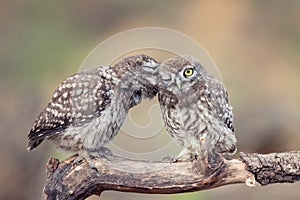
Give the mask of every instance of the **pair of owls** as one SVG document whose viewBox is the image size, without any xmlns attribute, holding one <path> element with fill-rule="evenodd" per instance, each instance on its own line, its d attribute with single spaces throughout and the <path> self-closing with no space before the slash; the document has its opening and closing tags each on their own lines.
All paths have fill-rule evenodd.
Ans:
<svg viewBox="0 0 300 200">
<path fill-rule="evenodd" d="M 222 83 L 207 72 L 196 59 L 190 56 L 178 56 L 165 61 L 161 65 L 152 58 L 144 54 L 125 57 L 112 66 L 102 66 L 80 72 L 64 80 L 55 91 L 51 100 L 46 107 L 37 118 L 28 136 L 29 141 L 28 150 L 34 149 L 45 139 L 51 140 L 58 147 L 68 151 L 77 152 L 79 156 L 76 161 L 84 158 L 92 168 L 96 168 L 90 157 L 98 157 L 110 152 L 103 146 L 114 138 L 123 123 L 130 108 L 140 103 L 142 99 L 147 98 L 151 99 L 158 93 L 162 114 L 167 130 L 185 149 L 180 153 L 179 158 L 193 158 L 201 160 L 204 165 L 210 163 L 208 160 L 214 160 L 219 154 L 234 153 L 236 149 L 236 139 L 234 134 L 232 109 L 229 105 L 227 91 Z"/>
</svg>

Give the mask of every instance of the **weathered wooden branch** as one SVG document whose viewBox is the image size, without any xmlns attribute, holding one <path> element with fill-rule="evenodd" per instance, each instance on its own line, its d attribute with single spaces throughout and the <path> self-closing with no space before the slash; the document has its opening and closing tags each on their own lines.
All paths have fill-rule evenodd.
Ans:
<svg viewBox="0 0 300 200">
<path fill-rule="evenodd" d="M 240 153 L 241 160 L 247 165 L 247 170 L 252 173 L 255 177 L 256 181 L 262 185 L 266 185 L 274 183 L 293 183 L 300 180 L 300 151 L 293 151 L 289 152 L 279 153 L 264 154 L 266 155 L 254 153 L 253 154 L 247 153 Z"/>
<path fill-rule="evenodd" d="M 197 163 L 185 162 L 172 163 L 131 160 L 115 156 L 109 156 L 106 158 L 93 159 L 100 172 L 97 172 L 89 167 L 86 162 L 75 165 L 71 162 L 77 157 L 73 156 L 59 163 L 58 159 L 50 158 L 47 165 L 47 178 L 43 193 L 43 199 L 51 200 L 54 199 L 84 199 L 93 194 L 100 195 L 102 191 L 109 190 L 113 190 L 127 192 L 166 194 L 188 192 L 203 190 L 214 188 L 229 184 L 244 183 L 250 186 L 255 186 L 256 181 L 263 185 L 274 183 L 295 182 L 300 179 L 300 151 L 291 151 L 293 152 L 265 154 L 265 155 L 253 153 L 240 153 L 240 159 L 225 160 L 222 166 L 212 174 L 207 177 L 197 173 Z"/>
</svg>

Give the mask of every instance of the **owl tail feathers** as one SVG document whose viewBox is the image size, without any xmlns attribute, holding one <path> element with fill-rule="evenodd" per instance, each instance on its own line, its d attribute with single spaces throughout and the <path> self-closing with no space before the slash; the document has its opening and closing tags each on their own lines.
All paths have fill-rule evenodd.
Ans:
<svg viewBox="0 0 300 200">
<path fill-rule="evenodd" d="M 41 143 L 43 142 L 43 140 L 48 138 L 58 133 L 63 129 L 60 128 L 56 128 L 52 129 L 44 129 L 36 131 L 35 130 L 31 130 L 28 136 L 28 141 L 29 139 L 27 150 L 30 151 L 35 148 Z"/>
<path fill-rule="evenodd" d="M 37 131 L 39 132 L 30 131 L 29 135 L 28 136 L 28 141 L 29 139 L 27 150 L 30 151 L 38 146 L 47 136 L 48 135 L 44 132 L 46 131 Z"/>
<path fill-rule="evenodd" d="M 236 145 L 237 141 L 235 135 L 232 134 L 224 138 L 216 144 L 216 148 L 215 149 L 217 153 L 230 155 L 234 155 L 237 151 L 237 147 Z"/>
<path fill-rule="evenodd" d="M 44 139 L 40 139 L 38 140 L 29 140 L 28 147 L 27 146 L 27 151 L 30 151 L 38 146 L 43 140 Z"/>
<path fill-rule="evenodd" d="M 227 154 L 232 155 L 233 155 L 237 152 L 237 148 L 235 144 L 233 144 L 227 153 Z"/>
</svg>

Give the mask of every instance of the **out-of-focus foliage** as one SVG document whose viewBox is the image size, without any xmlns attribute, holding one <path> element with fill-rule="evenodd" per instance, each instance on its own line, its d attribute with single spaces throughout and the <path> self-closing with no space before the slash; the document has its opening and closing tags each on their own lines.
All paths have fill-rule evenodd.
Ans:
<svg viewBox="0 0 300 200">
<path fill-rule="evenodd" d="M 0 134 L 1 138 L 0 143 L 0 199 L 40 199 L 43 184 L 45 180 L 45 163 L 49 156 L 57 156 L 56 150 L 48 143 L 43 144 L 35 151 L 26 153 L 27 135 L 35 117 L 47 103 L 53 91 L 64 78 L 76 72 L 85 57 L 93 47 L 111 35 L 131 28 L 149 26 L 158 26 L 175 29 L 191 36 L 206 48 L 217 64 L 229 92 L 231 103 L 234 107 L 236 132 L 240 151 L 265 153 L 275 151 L 285 151 L 300 148 L 300 56 L 300 1 L 258 1 L 254 0 L 236 1 L 161 1 L 157 0 L 147 1 L 130 0 L 116 1 L 103 0 L 99 1 L 88 0 L 84 1 L 41 1 L 35 0 L 25 1 L 12 0 L 0 2 Z M 190 194 L 170 195 L 123 194 L 116 192 L 105 192 L 102 198 L 107 199 L 193 199 L 252 199 L 293 200 L 299 197 L 299 183 L 291 185 L 277 185 L 252 189 L 242 186 L 229 186 L 208 191 Z M 142 149 L 144 145 L 135 144 Z M 144 113 L 136 113 L 137 117 Z M 170 139 L 166 136 L 161 139 Z"/>
</svg>

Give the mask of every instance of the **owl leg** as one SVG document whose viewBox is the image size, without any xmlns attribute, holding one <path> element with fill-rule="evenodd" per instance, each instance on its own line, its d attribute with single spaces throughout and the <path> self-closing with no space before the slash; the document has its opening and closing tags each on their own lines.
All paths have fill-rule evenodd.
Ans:
<svg viewBox="0 0 300 200">
<path fill-rule="evenodd" d="M 91 156 L 89 152 L 85 150 L 82 151 L 78 153 L 78 157 L 73 161 L 73 164 L 76 164 L 80 162 L 84 159 L 85 159 L 87 163 L 88 163 L 90 167 L 98 172 L 98 170 L 93 161 L 92 160 Z"/>
<path fill-rule="evenodd" d="M 92 158 L 102 158 L 108 155 L 112 155 L 112 154 L 111 150 L 105 147 L 99 147 L 101 148 L 93 149 L 87 149 L 80 152 L 79 153 L 78 157 L 74 160 L 74 163 L 77 163 L 83 160 L 84 159 L 86 160 L 90 167 L 98 172 L 98 170 L 93 161 L 92 162 Z"/>
<path fill-rule="evenodd" d="M 184 148 L 184 150 L 183 148 L 177 156 L 177 158 L 188 158 L 189 156 L 189 152 L 191 151 L 187 148 Z"/>
</svg>

